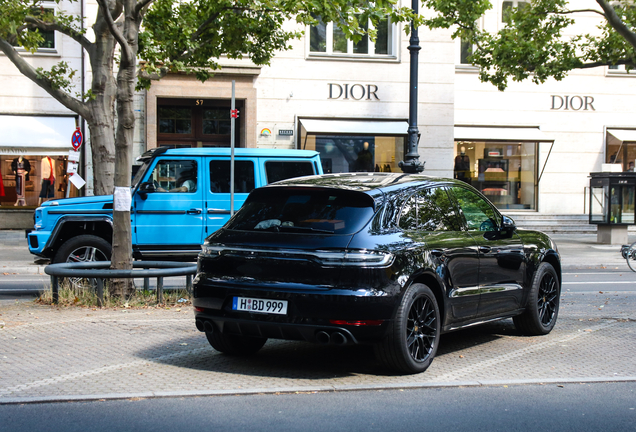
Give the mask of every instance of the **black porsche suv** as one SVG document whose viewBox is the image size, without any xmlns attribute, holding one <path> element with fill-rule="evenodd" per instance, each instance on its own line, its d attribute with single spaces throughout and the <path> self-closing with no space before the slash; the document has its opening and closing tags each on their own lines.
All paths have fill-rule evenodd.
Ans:
<svg viewBox="0 0 636 432">
<path fill-rule="evenodd" d="M 512 219 L 502 215 L 482 194 L 463 182 L 420 175 L 385 173 L 355 173 L 323 175 L 287 180 L 252 191 L 244 205 L 224 227 L 207 238 L 199 257 L 193 297 L 197 328 L 205 333 L 213 349 L 230 354 L 254 354 L 269 338 L 340 344 L 373 344 L 378 359 L 389 368 L 405 373 L 423 372 L 434 358 L 441 333 L 484 322 L 512 317 L 517 328 L 526 335 L 549 334 L 557 321 L 561 280 L 560 258 L 555 243 L 544 233 L 517 229 Z"/>
</svg>

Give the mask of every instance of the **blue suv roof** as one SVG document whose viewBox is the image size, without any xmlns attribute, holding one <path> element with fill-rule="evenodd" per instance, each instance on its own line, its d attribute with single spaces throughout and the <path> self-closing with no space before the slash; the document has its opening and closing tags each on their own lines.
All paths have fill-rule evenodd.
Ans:
<svg viewBox="0 0 636 432">
<path fill-rule="evenodd" d="M 319 153 L 315 151 L 306 150 L 286 149 L 252 148 L 235 148 L 234 151 L 235 156 L 252 157 L 293 157 L 310 158 L 318 155 Z M 213 147 L 191 148 L 172 148 L 168 149 L 159 147 L 148 151 L 140 157 L 145 158 L 150 157 L 156 154 L 194 156 L 231 156 L 231 149 L 226 147 Z"/>
</svg>

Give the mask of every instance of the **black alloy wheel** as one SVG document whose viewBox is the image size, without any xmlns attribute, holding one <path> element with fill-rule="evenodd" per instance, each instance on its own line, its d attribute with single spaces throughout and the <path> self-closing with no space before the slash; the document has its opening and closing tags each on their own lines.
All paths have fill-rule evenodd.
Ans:
<svg viewBox="0 0 636 432">
<path fill-rule="evenodd" d="M 539 313 L 539 317 L 543 326 L 549 326 L 555 318 L 558 306 L 558 300 L 559 293 L 558 286 L 558 282 L 552 273 L 546 273 L 542 278 L 540 284 L 537 306 Z"/>
<path fill-rule="evenodd" d="M 436 298 L 430 288 L 423 284 L 413 284 L 406 292 L 397 312 L 393 327 L 387 338 L 375 346 L 376 356 L 384 365 L 394 370 L 404 373 L 421 373 L 429 367 L 436 353 L 439 342 L 441 323 L 441 318 Z"/>
<path fill-rule="evenodd" d="M 72 238 L 65 242 L 59 249 L 55 255 L 52 263 L 75 263 L 101 261 L 109 261 L 111 257 L 111 246 L 109 242 L 100 237 L 92 235 L 81 235 Z M 81 290 L 85 288 L 93 289 L 97 284 L 96 279 L 92 278 L 69 277 L 65 278 L 74 290 Z"/>
<path fill-rule="evenodd" d="M 436 327 L 437 316 L 431 300 L 426 297 L 419 297 L 413 303 L 409 311 L 407 322 L 407 344 L 410 355 L 415 361 L 422 362 L 426 360 L 431 354 L 435 346 L 437 338 Z"/>
<path fill-rule="evenodd" d="M 540 264 L 535 274 L 530 292 L 526 311 L 522 314 L 513 318 L 516 328 L 526 335 L 543 335 L 547 334 L 554 328 L 558 316 L 560 296 L 560 285 L 557 274 L 552 265 L 545 262 Z"/>
</svg>

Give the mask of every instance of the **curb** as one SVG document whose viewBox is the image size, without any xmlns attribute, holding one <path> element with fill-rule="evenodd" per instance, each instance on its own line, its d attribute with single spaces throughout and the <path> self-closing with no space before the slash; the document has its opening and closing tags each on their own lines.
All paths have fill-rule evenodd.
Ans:
<svg viewBox="0 0 636 432">
<path fill-rule="evenodd" d="M 234 390 L 193 391 L 122 393 L 113 393 L 86 395 L 53 396 L 12 398 L 0 398 L 0 405 L 77 402 L 87 402 L 103 400 L 116 400 L 138 398 L 169 398 L 192 397 L 262 395 L 325 392 L 345 392 L 379 390 L 417 389 L 440 388 L 479 387 L 514 385 L 530 385 L 603 383 L 636 382 L 636 377 L 625 377 L 570 378 L 502 380 L 471 381 L 407 384 L 409 383 L 377 386 L 372 385 L 346 386 L 318 386 L 267 388 L 261 388 Z"/>
</svg>

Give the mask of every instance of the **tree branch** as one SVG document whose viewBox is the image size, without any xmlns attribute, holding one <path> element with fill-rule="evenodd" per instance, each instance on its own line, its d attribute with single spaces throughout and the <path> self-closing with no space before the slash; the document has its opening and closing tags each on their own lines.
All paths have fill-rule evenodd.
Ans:
<svg viewBox="0 0 636 432">
<path fill-rule="evenodd" d="M 598 14 L 604 17 L 605 17 L 605 14 L 600 11 L 592 9 L 582 9 L 578 10 L 573 10 L 557 11 L 553 11 L 549 13 L 558 14 L 569 14 L 580 13 L 589 12 Z"/>
<path fill-rule="evenodd" d="M 65 92 L 52 87 L 49 81 L 39 77 L 37 71 L 29 64 L 25 60 L 5 39 L 0 38 L 0 49 L 18 69 L 21 73 L 43 89 L 59 102 L 67 108 L 85 118 L 90 122 L 93 117 L 91 112 L 86 105 L 86 104 L 70 96 Z"/>
<path fill-rule="evenodd" d="M 108 27 L 111 33 L 120 46 L 122 54 L 122 61 L 132 64 L 135 60 L 131 49 L 123 34 L 117 27 L 114 21 L 109 8 L 104 0 L 97 0 L 98 5 L 104 12 L 103 14 Z"/>
<path fill-rule="evenodd" d="M 142 9 L 147 6 L 151 3 L 155 1 L 156 0 L 139 0 L 135 6 L 134 11 L 135 16 L 138 16 Z"/>
<path fill-rule="evenodd" d="M 28 28 L 35 28 L 46 31 L 56 31 L 71 38 L 81 45 L 86 51 L 90 52 L 94 44 L 83 35 L 70 27 L 63 26 L 57 23 L 48 23 L 32 17 L 27 16 L 24 21 L 29 24 Z"/>
<path fill-rule="evenodd" d="M 636 49 L 636 33 L 632 32 L 621 20 L 616 13 L 613 7 L 604 0 L 596 0 L 601 7 L 605 13 L 606 18 L 611 27 L 615 29 L 630 45 Z"/>
</svg>

